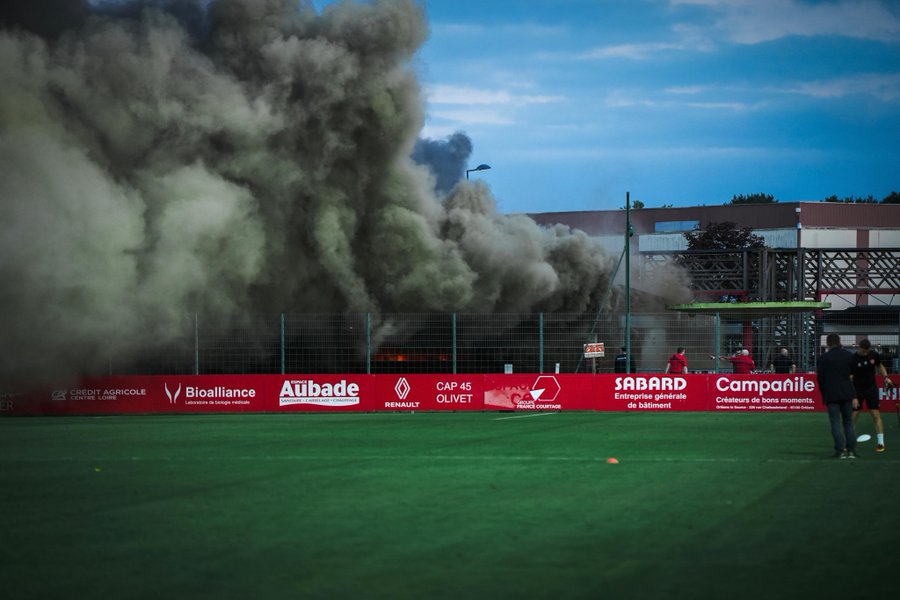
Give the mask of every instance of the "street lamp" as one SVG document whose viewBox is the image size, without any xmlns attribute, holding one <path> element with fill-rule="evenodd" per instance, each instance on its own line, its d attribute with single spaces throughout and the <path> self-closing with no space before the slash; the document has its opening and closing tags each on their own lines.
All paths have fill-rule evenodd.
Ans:
<svg viewBox="0 0 900 600">
<path fill-rule="evenodd" d="M 468 181 L 469 177 L 469 173 L 475 171 L 482 171 L 491 169 L 490 165 L 485 164 L 481 164 L 476 167 L 475 168 L 466 170 L 466 178 Z"/>
</svg>

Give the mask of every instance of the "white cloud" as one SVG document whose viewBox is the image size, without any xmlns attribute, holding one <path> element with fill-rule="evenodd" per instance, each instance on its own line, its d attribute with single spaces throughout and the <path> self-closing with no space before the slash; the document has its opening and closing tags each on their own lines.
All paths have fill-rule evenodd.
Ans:
<svg viewBox="0 0 900 600">
<path fill-rule="evenodd" d="M 633 60 L 646 60 L 662 52 L 673 50 L 682 50 L 686 48 L 683 45 L 670 43 L 645 43 L 643 44 L 626 44 L 596 47 L 577 56 L 578 58 L 586 60 L 623 58 Z"/>
<path fill-rule="evenodd" d="M 817 149 L 776 146 L 770 147 L 754 146 L 676 146 L 657 145 L 653 146 L 622 147 L 616 146 L 519 148 L 510 150 L 505 156 L 522 159 L 532 159 L 544 161 L 591 160 L 625 159 L 635 161 L 648 161 L 682 159 L 710 160 L 715 159 L 808 159 L 820 156 L 823 152 Z"/>
<path fill-rule="evenodd" d="M 501 25 L 472 22 L 433 22 L 431 26 L 432 33 L 452 37 L 485 36 L 508 35 L 537 38 L 562 35 L 566 33 L 566 29 L 561 26 L 552 26 L 526 22 L 520 23 L 510 23 Z"/>
<path fill-rule="evenodd" d="M 505 90 L 493 90 L 462 86 L 446 85 L 434 85 L 426 88 L 425 93 L 429 102 L 433 104 L 472 105 L 498 105 L 521 106 L 535 104 L 546 104 L 560 102 L 564 100 L 563 96 L 515 94 Z"/>
<path fill-rule="evenodd" d="M 859 95 L 871 96 L 886 102 L 892 102 L 900 100 L 900 74 L 862 74 L 862 75 L 824 80 L 802 82 L 787 86 L 780 90 L 782 92 L 805 95 L 817 98 L 835 98 Z"/>
<path fill-rule="evenodd" d="M 515 122 L 509 113 L 491 109 L 483 109 L 473 108 L 469 109 L 433 110 L 429 113 L 431 118 L 445 120 L 457 123 L 474 124 L 505 125 L 509 125 Z"/>
<path fill-rule="evenodd" d="M 740 44 L 756 44 L 794 35 L 806 37 L 824 35 L 848 37 L 873 40 L 896 44 L 900 39 L 900 14 L 890 9 L 886 3 L 875 0 L 840 0 L 836 2 L 810 3 L 797 0 L 670 0 L 671 5 L 703 5 L 717 12 L 718 18 L 715 23 L 715 29 L 721 37 Z"/>
<path fill-rule="evenodd" d="M 752 106 L 748 104 L 740 102 L 690 102 L 685 104 L 685 106 L 696 109 L 711 110 L 743 111 L 752 109 Z"/>
<path fill-rule="evenodd" d="M 659 102 L 655 100 L 650 100 L 642 97 L 646 92 L 637 92 L 633 90 L 616 90 L 607 94 L 604 100 L 604 106 L 611 108 L 651 107 L 659 106 Z"/>
<path fill-rule="evenodd" d="M 720 94 L 724 91 L 700 86 L 691 86 L 680 88 L 667 88 L 660 93 L 643 90 L 617 90 L 610 93 L 605 97 L 604 105 L 609 108 L 629 108 L 638 107 L 664 109 L 681 109 L 688 108 L 700 110 L 733 111 L 740 111 L 753 110 L 761 105 L 741 101 L 723 100 L 714 97 Z M 686 96 L 691 97 L 689 101 L 681 100 Z M 695 97 L 703 95 L 700 100 Z"/>
<path fill-rule="evenodd" d="M 680 86 L 667 88 L 663 91 L 669 94 L 684 95 L 695 95 L 700 94 L 705 92 L 708 88 L 704 86 L 695 85 L 693 86 Z"/>
<path fill-rule="evenodd" d="M 420 138 L 441 139 L 446 138 L 460 130 L 459 126 L 455 124 L 437 125 L 426 123 L 423 127 L 419 135 Z"/>
</svg>

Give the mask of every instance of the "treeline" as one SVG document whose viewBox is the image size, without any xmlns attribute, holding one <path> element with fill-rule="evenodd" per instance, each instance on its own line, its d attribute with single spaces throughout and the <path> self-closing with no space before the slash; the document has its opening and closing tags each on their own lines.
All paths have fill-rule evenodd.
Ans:
<svg viewBox="0 0 900 600">
<path fill-rule="evenodd" d="M 900 192 L 892 191 L 889 195 L 880 200 L 871 195 L 864 197 L 848 197 L 840 198 L 835 195 L 829 196 L 822 201 L 826 202 L 864 204 L 900 204 Z M 778 201 L 773 195 L 761 193 L 742 195 L 734 195 L 729 203 L 733 205 L 750 204 L 764 204 L 777 203 Z"/>
</svg>

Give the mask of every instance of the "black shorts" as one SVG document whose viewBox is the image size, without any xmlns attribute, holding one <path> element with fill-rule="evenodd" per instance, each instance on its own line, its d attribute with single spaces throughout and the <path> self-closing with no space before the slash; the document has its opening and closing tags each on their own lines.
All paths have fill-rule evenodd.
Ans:
<svg viewBox="0 0 900 600">
<path fill-rule="evenodd" d="M 872 387 L 865 390 L 857 390 L 857 397 L 859 404 L 859 408 L 856 410 L 860 410 L 866 407 L 870 410 L 879 410 L 880 405 L 879 398 L 879 392 L 877 387 Z"/>
</svg>

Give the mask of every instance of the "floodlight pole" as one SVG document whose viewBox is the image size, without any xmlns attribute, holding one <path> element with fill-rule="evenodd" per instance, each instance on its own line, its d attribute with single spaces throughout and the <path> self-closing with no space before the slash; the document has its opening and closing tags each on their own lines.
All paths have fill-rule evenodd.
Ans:
<svg viewBox="0 0 900 600">
<path fill-rule="evenodd" d="M 630 375 L 632 362 L 631 347 L 631 316 L 630 293 L 630 239 L 633 234 L 633 231 L 630 219 L 630 192 L 626 192 L 626 203 L 625 207 L 626 211 L 625 248 L 625 339 L 626 365 L 626 373 Z"/>
<path fill-rule="evenodd" d="M 469 180 L 469 173 L 475 171 L 480 171 L 487 170 L 491 169 L 491 166 L 486 164 L 481 164 L 476 167 L 475 168 L 466 170 L 465 175 L 466 173 L 466 179 Z"/>
</svg>

